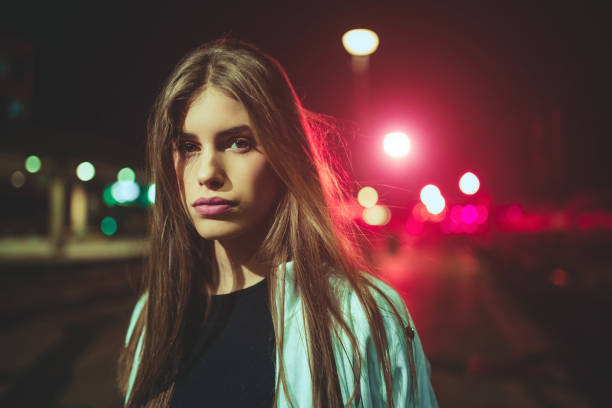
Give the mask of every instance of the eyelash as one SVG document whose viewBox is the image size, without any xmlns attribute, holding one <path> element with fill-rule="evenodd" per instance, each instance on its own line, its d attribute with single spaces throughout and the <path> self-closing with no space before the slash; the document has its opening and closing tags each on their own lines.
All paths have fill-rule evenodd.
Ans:
<svg viewBox="0 0 612 408">
<path fill-rule="evenodd" d="M 179 142 L 178 147 L 179 152 L 184 155 L 187 155 L 195 151 L 188 151 L 189 147 L 193 146 L 193 147 L 197 148 L 197 144 L 190 142 Z M 245 153 L 251 150 L 253 146 L 250 140 L 246 138 L 242 137 L 238 137 L 230 140 L 232 144 L 238 141 L 243 141 L 249 144 L 248 146 L 239 151 L 242 153 Z"/>
</svg>

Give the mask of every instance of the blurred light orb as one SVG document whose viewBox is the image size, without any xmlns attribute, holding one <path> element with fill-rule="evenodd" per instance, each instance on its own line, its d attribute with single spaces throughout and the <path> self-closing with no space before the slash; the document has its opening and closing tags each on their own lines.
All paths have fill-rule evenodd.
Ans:
<svg viewBox="0 0 612 408">
<path fill-rule="evenodd" d="M 81 163 L 77 166 L 76 173 L 77 177 L 82 181 L 88 181 L 92 179 L 95 175 L 95 168 L 92 163 L 86 161 Z"/>
<path fill-rule="evenodd" d="M 420 196 L 421 202 L 427 206 L 429 202 L 433 203 L 438 197 L 442 197 L 440 189 L 436 186 L 432 184 L 428 184 L 422 188 L 420 192 Z"/>
<path fill-rule="evenodd" d="M 360 189 L 358 193 L 357 199 L 360 205 L 364 207 L 364 208 L 368 208 L 372 207 L 377 204 L 378 198 L 378 194 L 376 190 L 371 187 L 367 186 Z"/>
<path fill-rule="evenodd" d="M 23 112 L 24 109 L 22 104 L 18 102 L 11 102 L 8 107 L 8 111 L 9 117 L 15 118 L 21 116 Z"/>
<path fill-rule="evenodd" d="M 101 222 L 101 229 L 104 234 L 108 236 L 111 236 L 115 234 L 117 230 L 117 223 L 115 219 L 111 217 L 107 216 Z"/>
<path fill-rule="evenodd" d="M 409 152 L 411 148 L 411 144 L 410 140 L 406 134 L 401 132 L 391 132 L 384 137 L 383 144 L 383 148 L 385 152 L 388 156 L 395 157 L 402 157 L 406 156 Z"/>
<path fill-rule="evenodd" d="M 112 185 L 109 185 L 104 189 L 103 194 L 103 200 L 107 206 L 111 207 L 118 204 L 118 202 L 114 199 L 112 195 L 111 190 Z"/>
<path fill-rule="evenodd" d="M 132 181 L 132 182 L 136 180 L 135 172 L 130 168 L 129 167 L 125 167 L 120 170 L 117 174 L 117 180 L 120 181 Z"/>
<path fill-rule="evenodd" d="M 445 220 L 448 212 L 447 209 L 445 201 L 441 196 L 442 203 L 438 204 L 442 206 L 442 210 L 438 212 L 438 207 L 434 208 L 436 212 L 430 212 L 430 217 L 429 215 L 428 221 L 436 223 L 439 223 Z"/>
<path fill-rule="evenodd" d="M 111 185 L 111 193 L 112 197 L 116 202 L 121 203 L 126 203 L 131 202 L 137 199 L 140 193 L 140 188 L 138 184 L 133 181 L 117 181 Z"/>
<path fill-rule="evenodd" d="M 459 187 L 462 192 L 467 195 L 473 195 L 479 190 L 480 184 L 478 177 L 474 173 L 470 172 L 466 172 L 459 180 Z"/>
<path fill-rule="evenodd" d="M 391 215 L 390 211 L 387 207 L 380 205 L 376 205 L 369 208 L 365 208 L 363 211 L 362 216 L 365 222 L 369 225 L 377 226 L 381 226 L 385 225 L 390 221 Z"/>
<path fill-rule="evenodd" d="M 453 205 L 450 211 L 450 218 L 452 223 L 457 225 L 462 223 L 462 206 L 460 205 Z"/>
<path fill-rule="evenodd" d="M 465 206 L 464 206 L 461 211 L 461 220 L 467 224 L 472 224 L 476 222 L 478 218 L 478 212 L 475 206 L 470 204 Z"/>
<path fill-rule="evenodd" d="M 412 211 L 412 215 L 415 220 L 422 223 L 428 220 L 430 216 L 430 214 L 427 209 L 423 203 L 419 202 L 413 207 Z"/>
<path fill-rule="evenodd" d="M 557 286 L 562 286 L 566 284 L 567 280 L 567 272 L 564 270 L 560 268 L 556 268 L 551 274 L 550 278 L 553 284 Z"/>
<path fill-rule="evenodd" d="M 481 204 L 476 207 L 478 213 L 478 217 L 476 221 L 477 224 L 483 224 L 488 218 L 488 211 L 486 207 Z"/>
<path fill-rule="evenodd" d="M 446 203 L 444 198 L 440 195 L 439 196 L 432 198 L 428 203 L 424 203 L 428 211 L 433 215 L 437 215 L 443 212 L 446 206 Z"/>
<path fill-rule="evenodd" d="M 25 184 L 26 178 L 24 173 L 20 171 L 14 171 L 11 175 L 11 184 L 16 188 L 21 188 Z"/>
<path fill-rule="evenodd" d="M 31 173 L 35 173 L 39 171 L 41 168 L 41 162 L 40 158 L 34 155 L 33 155 L 26 157 L 25 163 L 25 167 L 27 171 Z"/>
<path fill-rule="evenodd" d="M 155 203 L 156 187 L 155 183 L 150 184 L 147 191 L 147 196 L 149 203 L 153 204 Z"/>
<path fill-rule="evenodd" d="M 372 54 L 378 48 L 379 42 L 379 37 L 374 31 L 367 29 L 352 29 L 345 33 L 342 38 L 342 42 L 344 47 L 349 54 L 357 56 L 364 56 Z"/>
</svg>

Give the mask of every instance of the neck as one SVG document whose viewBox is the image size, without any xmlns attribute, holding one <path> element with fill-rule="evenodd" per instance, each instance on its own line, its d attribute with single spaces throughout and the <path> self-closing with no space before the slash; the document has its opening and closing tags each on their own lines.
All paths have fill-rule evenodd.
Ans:
<svg viewBox="0 0 612 408">
<path fill-rule="evenodd" d="M 217 273 L 217 284 L 213 291 L 216 294 L 225 294 L 249 287 L 261 281 L 268 275 L 270 266 L 256 258 L 256 254 L 261 244 L 262 239 L 233 239 L 228 240 L 214 240 L 214 254 Z"/>
</svg>

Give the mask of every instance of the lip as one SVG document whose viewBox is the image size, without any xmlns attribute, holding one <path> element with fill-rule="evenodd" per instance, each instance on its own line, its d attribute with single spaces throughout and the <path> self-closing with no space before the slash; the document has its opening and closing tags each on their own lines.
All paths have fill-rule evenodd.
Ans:
<svg viewBox="0 0 612 408">
<path fill-rule="evenodd" d="M 234 205 L 232 204 L 222 203 L 224 204 L 207 204 L 195 205 L 193 206 L 196 212 L 202 215 L 208 215 L 219 214 L 224 213 L 230 210 Z"/>
<path fill-rule="evenodd" d="M 202 205 L 235 205 L 238 203 L 237 202 L 229 200 L 214 196 L 209 198 L 201 197 L 194 201 L 192 205 L 194 207 Z"/>
</svg>

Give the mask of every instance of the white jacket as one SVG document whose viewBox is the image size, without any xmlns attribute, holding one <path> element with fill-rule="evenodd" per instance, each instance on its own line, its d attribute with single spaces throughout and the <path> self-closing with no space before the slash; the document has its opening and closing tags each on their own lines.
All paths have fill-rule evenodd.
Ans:
<svg viewBox="0 0 612 408">
<path fill-rule="evenodd" d="M 390 307 L 376 291 L 372 292 L 381 312 L 388 339 L 391 369 L 393 380 L 393 398 L 395 407 L 438 407 L 437 401 L 430 379 L 430 366 L 425 355 L 417 332 L 407 307 L 397 292 L 379 279 L 368 275 L 372 282 L 388 296 L 402 316 L 402 325 L 398 323 Z M 296 288 L 292 273 L 293 261 L 286 263 L 284 314 L 284 351 L 283 356 L 288 392 L 288 396 L 281 385 L 279 392 L 278 408 L 290 407 L 288 400 L 293 402 L 294 407 L 304 408 L 312 406 L 311 380 L 305 336 L 306 332 L 300 296 Z M 347 319 L 347 323 L 356 336 L 362 361 L 360 384 L 362 397 L 351 406 L 367 408 L 388 407 L 382 367 L 378 360 L 375 344 L 371 334 L 365 313 L 358 298 L 348 283 L 338 279 L 336 283 L 341 293 L 341 308 Z M 344 403 L 348 401 L 353 391 L 354 378 L 352 368 L 353 359 L 350 344 L 346 335 L 342 333 L 341 340 L 334 337 L 333 344 L 341 391 Z M 416 367 L 417 394 L 414 401 L 410 392 L 412 381 L 410 370 L 408 349 L 403 332 L 406 330 L 413 335 L 412 350 Z M 128 329 L 125 342 L 127 346 L 138 317 L 148 298 L 148 293 L 144 293 L 135 306 Z M 143 329 L 138 343 L 130 377 L 125 402 L 127 403 L 139 364 L 144 333 Z M 279 373 L 278 353 L 276 353 L 276 381 Z M 280 305 L 277 314 L 280 318 Z"/>
</svg>

